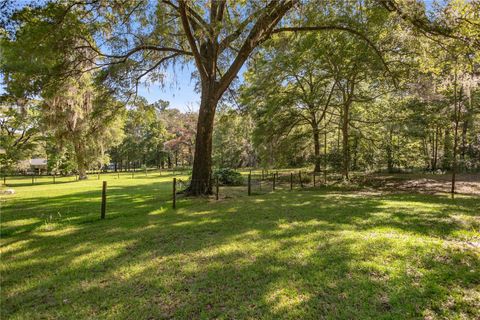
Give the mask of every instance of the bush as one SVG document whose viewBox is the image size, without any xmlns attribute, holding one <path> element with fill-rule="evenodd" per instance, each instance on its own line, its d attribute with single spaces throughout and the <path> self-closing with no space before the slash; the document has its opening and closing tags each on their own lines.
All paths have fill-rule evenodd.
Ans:
<svg viewBox="0 0 480 320">
<path fill-rule="evenodd" d="M 241 174 L 230 168 L 223 168 L 215 170 L 213 176 L 216 180 L 217 176 L 220 184 L 225 185 L 241 185 L 243 182 L 243 178 Z"/>
<path fill-rule="evenodd" d="M 309 175 L 306 174 L 308 173 L 302 173 L 301 179 L 303 184 L 308 184 L 313 183 L 313 177 Z"/>
</svg>

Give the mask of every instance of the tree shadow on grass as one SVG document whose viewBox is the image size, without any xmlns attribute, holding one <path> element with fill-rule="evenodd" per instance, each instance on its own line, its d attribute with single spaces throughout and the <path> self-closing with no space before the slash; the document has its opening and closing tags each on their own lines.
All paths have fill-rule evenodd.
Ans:
<svg viewBox="0 0 480 320">
<path fill-rule="evenodd" d="M 261 197 L 211 203 L 193 200 L 176 211 L 166 207 L 158 211 L 158 202 L 146 196 L 141 199 L 129 195 L 121 196 L 127 189 L 119 188 L 117 205 L 109 206 L 109 219 L 92 223 L 71 223 L 81 221 L 85 213 L 78 211 L 74 214 L 82 217 L 64 224 L 50 232 L 9 233 L 8 239 L 14 241 L 20 238 L 23 242 L 9 244 L 2 255 L 5 273 L 2 277 L 2 316 L 30 318 L 52 317 L 103 318 L 289 318 L 334 319 L 369 318 L 402 319 L 424 316 L 429 312 L 445 316 L 461 313 L 475 317 L 475 302 L 459 299 L 464 305 L 452 307 L 449 299 L 466 296 L 478 283 L 479 258 L 469 250 L 442 247 L 440 243 L 417 241 L 407 233 L 413 233 L 422 238 L 447 234 L 466 227 L 445 218 L 457 213 L 474 215 L 471 199 L 464 199 L 448 212 L 442 211 L 436 219 L 436 208 L 451 205 L 449 201 L 439 197 L 409 196 L 357 197 L 328 192 L 272 193 Z M 60 208 L 73 203 L 79 204 L 93 194 L 87 192 L 60 197 L 52 201 Z M 411 213 L 401 203 L 428 203 L 432 203 Z M 152 188 L 142 187 L 128 187 L 132 194 L 151 193 Z M 41 199 L 32 199 L 31 208 L 35 212 L 44 208 Z M 398 239 L 381 228 L 397 230 Z M 386 200 L 394 200 L 395 210 L 386 206 Z"/>
<path fill-rule="evenodd" d="M 2 228 L 1 233 L 2 237 L 30 231 L 46 226 L 60 226 L 98 221 L 100 217 L 101 197 L 101 185 L 97 190 L 93 190 L 81 192 L 76 192 L 58 196 L 41 196 L 18 200 L 16 199 L 10 200 L 2 207 Z M 143 215 L 160 208 L 167 206 L 171 199 L 170 185 L 165 182 L 155 182 L 150 184 L 131 186 L 109 186 L 107 192 L 107 220 L 128 215 Z"/>
<path fill-rule="evenodd" d="M 426 236 L 446 237 L 455 232 L 466 228 L 465 221 L 458 218 L 469 218 L 470 222 L 475 223 L 475 219 L 480 216 L 480 198 L 468 197 L 460 199 L 451 199 L 447 196 L 438 195 L 404 194 L 377 195 L 359 196 L 354 193 L 341 193 L 325 191 L 320 193 L 309 191 L 296 193 L 293 197 L 285 195 L 278 199 L 272 198 L 272 205 L 280 210 L 292 211 L 294 213 L 290 217 L 301 218 L 308 211 L 316 212 L 315 219 L 322 220 L 329 223 L 333 223 L 347 229 L 364 230 L 381 227 L 401 230 Z"/>
</svg>

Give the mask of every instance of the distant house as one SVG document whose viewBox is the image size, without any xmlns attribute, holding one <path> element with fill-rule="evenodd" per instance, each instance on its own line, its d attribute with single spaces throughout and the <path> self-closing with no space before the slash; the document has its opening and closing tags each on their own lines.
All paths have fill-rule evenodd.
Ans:
<svg viewBox="0 0 480 320">
<path fill-rule="evenodd" d="M 32 158 L 32 159 L 20 161 L 17 166 L 20 170 L 25 172 L 42 173 L 43 171 L 47 171 L 47 159 L 41 158 Z"/>
</svg>

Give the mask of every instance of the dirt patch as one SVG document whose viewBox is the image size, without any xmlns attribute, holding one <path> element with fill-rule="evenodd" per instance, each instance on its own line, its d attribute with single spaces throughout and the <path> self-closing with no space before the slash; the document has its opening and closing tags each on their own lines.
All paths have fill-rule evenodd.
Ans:
<svg viewBox="0 0 480 320">
<path fill-rule="evenodd" d="M 400 175 L 391 174 L 389 175 L 375 175 L 369 176 L 366 182 L 377 189 L 388 191 L 401 191 L 427 193 L 441 193 L 450 192 L 451 188 L 451 175 L 440 175 L 398 174 Z M 480 196 L 480 174 L 458 174 L 456 181 L 456 194 L 476 195 Z"/>
</svg>

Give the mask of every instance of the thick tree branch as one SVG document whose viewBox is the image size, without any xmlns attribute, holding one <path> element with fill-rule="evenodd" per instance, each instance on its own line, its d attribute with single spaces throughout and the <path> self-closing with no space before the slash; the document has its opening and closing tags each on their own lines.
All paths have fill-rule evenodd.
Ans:
<svg viewBox="0 0 480 320">
<path fill-rule="evenodd" d="M 125 62 L 129 57 L 138 52 L 146 50 L 161 52 L 172 52 L 185 55 L 192 55 L 192 52 L 186 51 L 187 50 L 171 47 L 161 47 L 153 45 L 139 45 L 123 54 L 107 54 L 102 52 L 94 46 L 84 37 L 79 37 L 87 43 L 86 45 L 81 45 L 74 48 L 79 49 L 86 48 L 92 50 L 100 56 L 108 58 L 119 59 L 123 59 Z"/>
<path fill-rule="evenodd" d="M 195 20 L 195 23 L 203 27 L 207 32 L 211 33 L 212 30 L 210 25 L 195 11 L 188 6 L 186 4 L 186 11 L 189 16 Z M 162 2 L 170 6 L 171 7 L 180 14 L 180 8 L 170 1 L 168 0 L 163 0 Z"/>
<path fill-rule="evenodd" d="M 280 2 L 273 0 L 265 7 L 263 14 L 257 21 L 250 32 L 240 49 L 239 52 L 223 77 L 219 80 L 217 96 L 220 97 L 233 80 L 244 63 L 254 48 L 255 48 L 269 37 L 273 29 L 283 17 L 289 9 L 291 9 L 296 2 L 295 0 Z"/>
<path fill-rule="evenodd" d="M 202 60 L 201 56 L 194 37 L 191 31 L 190 26 L 189 20 L 186 13 L 186 4 L 184 0 L 179 1 L 179 9 L 182 23 L 186 36 L 191 48 L 198 70 L 200 74 L 201 78 L 206 79 L 207 77 L 207 72 Z"/>
<path fill-rule="evenodd" d="M 227 1 L 225 0 L 219 0 L 219 4 L 217 9 L 216 20 L 218 22 L 224 21 L 223 20 L 223 18 Z"/>
<path fill-rule="evenodd" d="M 231 43 L 237 39 L 242 33 L 247 26 L 253 21 L 258 14 L 258 12 L 254 12 L 248 17 L 243 21 L 242 21 L 238 27 L 235 31 L 228 35 L 220 42 L 219 51 L 222 52 L 227 48 L 229 47 Z"/>
<path fill-rule="evenodd" d="M 218 2 L 214 0 L 213 0 L 211 1 L 210 2 L 210 24 L 214 24 L 216 20 L 217 10 L 218 6 Z"/>
</svg>

